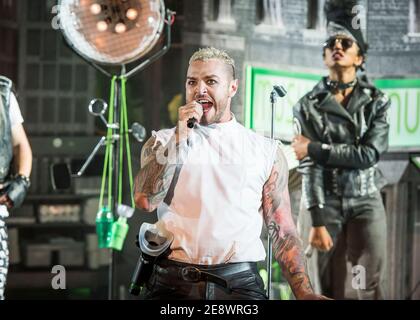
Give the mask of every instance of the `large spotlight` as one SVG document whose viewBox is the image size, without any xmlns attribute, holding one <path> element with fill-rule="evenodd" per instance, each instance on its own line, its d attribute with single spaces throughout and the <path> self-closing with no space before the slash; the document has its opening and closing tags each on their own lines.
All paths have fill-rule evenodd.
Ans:
<svg viewBox="0 0 420 320">
<path fill-rule="evenodd" d="M 161 35 L 165 19 L 165 7 L 162 0 L 61 0 L 59 15 L 62 31 L 67 41 L 77 53 L 89 61 L 100 64 L 113 65 L 122 65 L 136 60 L 144 56 L 154 47 Z"/>
</svg>

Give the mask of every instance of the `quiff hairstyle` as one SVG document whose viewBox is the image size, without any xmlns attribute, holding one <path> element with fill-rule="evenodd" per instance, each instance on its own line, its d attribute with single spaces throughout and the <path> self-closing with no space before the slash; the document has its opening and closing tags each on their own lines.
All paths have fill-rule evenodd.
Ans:
<svg viewBox="0 0 420 320">
<path fill-rule="evenodd" d="M 231 73 L 233 79 L 236 79 L 235 70 L 235 62 L 233 58 L 231 58 L 227 52 L 213 47 L 209 47 L 205 48 L 201 48 L 192 55 L 189 61 L 190 66 L 192 62 L 197 61 L 205 61 L 213 59 L 215 59 L 219 60 L 223 62 L 228 66 Z"/>
</svg>

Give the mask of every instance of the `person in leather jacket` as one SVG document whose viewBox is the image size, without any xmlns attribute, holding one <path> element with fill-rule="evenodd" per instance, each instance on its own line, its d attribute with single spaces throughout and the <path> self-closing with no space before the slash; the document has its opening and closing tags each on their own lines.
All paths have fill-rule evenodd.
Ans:
<svg viewBox="0 0 420 320">
<path fill-rule="evenodd" d="M 353 274 L 352 285 L 359 299 L 384 299 L 383 281 L 386 256 L 386 216 L 380 192 L 382 185 L 377 164 L 381 155 L 387 150 L 389 126 L 387 119 L 390 102 L 386 95 L 362 78 L 357 76 L 357 70 L 362 68 L 366 54 L 367 48 L 360 29 L 354 29 L 344 18 L 335 16 L 328 23 L 329 39 L 324 43 L 323 52 L 324 63 L 329 70 L 329 76 L 325 77 L 295 105 L 293 110 L 296 135 L 292 144 L 297 157 L 300 161 L 299 171 L 302 175 L 302 199 L 299 223 L 301 234 L 312 248 L 317 249 L 308 262 L 313 283 L 318 283 L 318 291 L 335 299 L 345 299 L 347 266 L 347 261 L 351 262 Z"/>
<path fill-rule="evenodd" d="M 19 207 L 22 203 L 25 197 L 30 184 L 29 176 L 31 171 L 32 163 L 32 151 L 22 124 L 23 120 L 16 98 L 12 91 L 12 81 L 4 76 L 0 76 L 0 300 L 3 300 L 9 261 L 8 241 L 8 237 L 5 219 L 9 214 L 8 209 Z"/>
</svg>

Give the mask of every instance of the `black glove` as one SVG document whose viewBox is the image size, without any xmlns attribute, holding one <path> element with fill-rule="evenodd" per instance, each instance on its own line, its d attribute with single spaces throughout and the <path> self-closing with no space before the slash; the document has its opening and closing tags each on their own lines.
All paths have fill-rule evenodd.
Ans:
<svg viewBox="0 0 420 320">
<path fill-rule="evenodd" d="M 12 180 L 11 180 L 7 188 L 6 194 L 8 197 L 13 203 L 13 207 L 15 208 L 20 207 L 24 200 L 26 196 L 28 190 L 30 186 L 30 182 L 28 178 L 22 175 L 18 175 Z"/>
</svg>

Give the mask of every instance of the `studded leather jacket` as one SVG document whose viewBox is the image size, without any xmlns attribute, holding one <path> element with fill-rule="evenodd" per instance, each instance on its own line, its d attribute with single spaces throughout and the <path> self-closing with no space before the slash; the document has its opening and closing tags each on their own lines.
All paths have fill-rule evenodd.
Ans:
<svg viewBox="0 0 420 320">
<path fill-rule="evenodd" d="M 12 142 L 11 129 L 10 116 L 9 118 L 10 97 L 12 82 L 7 77 L 0 76 L 0 142 L 0 183 L 3 183 L 8 175 L 13 155 Z"/>
<path fill-rule="evenodd" d="M 372 194 L 382 187 L 379 170 L 377 166 L 380 155 L 387 150 L 389 127 L 387 116 L 390 102 L 386 95 L 372 85 L 359 79 L 345 108 L 336 101 L 326 84 L 326 78 L 323 78 L 318 84 L 295 105 L 293 109 L 295 128 L 312 141 L 309 145 L 308 151 L 309 155 L 301 161 L 298 171 L 302 173 L 302 190 L 307 210 L 316 207 L 322 208 L 325 202 L 325 195 L 333 194 L 344 197 L 357 197 Z"/>
</svg>

